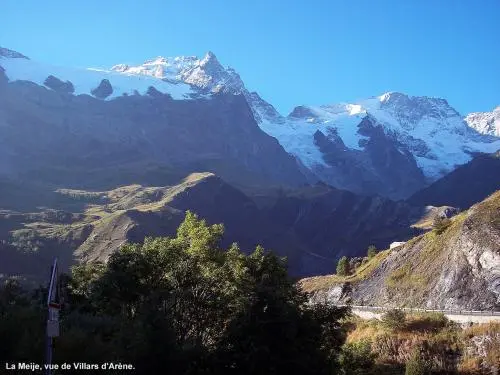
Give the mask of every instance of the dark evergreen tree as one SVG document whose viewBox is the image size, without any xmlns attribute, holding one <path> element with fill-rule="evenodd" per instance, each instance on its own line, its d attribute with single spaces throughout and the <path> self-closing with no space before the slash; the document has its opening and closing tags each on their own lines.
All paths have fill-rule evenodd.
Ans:
<svg viewBox="0 0 500 375">
<path fill-rule="evenodd" d="M 348 258 L 345 256 L 344 256 L 340 258 L 337 264 L 336 270 L 336 274 L 340 276 L 346 276 L 350 274 L 350 267 Z"/>
</svg>

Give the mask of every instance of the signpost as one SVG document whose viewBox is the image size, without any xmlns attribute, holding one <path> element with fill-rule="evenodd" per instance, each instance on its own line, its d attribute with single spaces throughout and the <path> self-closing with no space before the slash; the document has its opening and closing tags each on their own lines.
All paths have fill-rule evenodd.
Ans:
<svg viewBox="0 0 500 375">
<path fill-rule="evenodd" d="M 59 318 L 60 304 L 56 301 L 58 297 L 57 293 L 58 275 L 57 258 L 55 258 L 52 268 L 49 287 L 47 299 L 48 314 L 47 325 L 47 340 L 46 363 L 47 366 L 46 371 L 47 375 L 51 375 L 51 369 L 53 350 L 53 338 L 59 336 Z"/>
</svg>

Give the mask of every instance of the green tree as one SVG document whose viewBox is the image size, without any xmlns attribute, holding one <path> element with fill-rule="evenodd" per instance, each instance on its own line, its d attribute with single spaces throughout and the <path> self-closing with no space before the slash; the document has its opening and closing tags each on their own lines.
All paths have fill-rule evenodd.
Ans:
<svg viewBox="0 0 500 375">
<path fill-rule="evenodd" d="M 381 319 L 384 326 L 390 329 L 395 331 L 404 329 L 406 325 L 406 315 L 403 310 L 397 309 L 391 309 L 382 315 Z"/>
<path fill-rule="evenodd" d="M 74 333 L 74 339 L 67 339 L 64 346 L 75 349 L 65 353 L 66 358 L 78 359 L 84 346 L 99 348 L 103 353 L 103 360 L 133 360 L 142 371 L 156 372 L 164 369 L 167 362 L 175 372 L 186 373 L 201 362 L 221 338 L 227 324 L 241 310 L 245 293 L 244 282 L 247 275 L 244 256 L 235 243 L 226 251 L 220 247 L 223 230 L 223 225 L 209 225 L 192 213 L 187 212 L 184 222 L 180 225 L 175 238 L 146 238 L 143 244 L 128 244 L 112 255 L 102 270 L 98 264 L 88 264 L 74 269 L 74 278 L 70 283 L 69 304 L 72 310 L 66 320 L 65 331 Z M 95 333 L 92 338 L 88 335 L 81 335 L 77 323 Z M 86 305 L 87 309 L 82 311 L 80 307 Z"/>
<path fill-rule="evenodd" d="M 377 253 L 378 252 L 377 248 L 373 245 L 370 245 L 368 248 L 367 253 L 367 257 L 370 259 L 374 257 Z"/>
<path fill-rule="evenodd" d="M 346 276 L 350 274 L 350 267 L 348 258 L 345 256 L 344 256 L 340 258 L 337 264 L 336 270 L 336 274 L 340 276 Z"/>
<path fill-rule="evenodd" d="M 307 305 L 308 296 L 301 292 L 287 274 L 285 262 L 273 254 L 264 252 L 263 248 L 259 247 L 245 260 L 248 271 L 248 282 L 245 286 L 247 295 L 245 306 L 230 324 L 214 357 L 214 373 L 221 374 L 326 374 L 335 374 L 338 370 L 337 358 L 345 337 L 339 321 L 347 314 L 347 310 L 327 305 Z"/>
<path fill-rule="evenodd" d="M 183 374 L 272 374 L 331 375 L 339 372 L 338 358 L 345 340 L 345 333 L 340 323 L 349 310 L 325 304 L 308 304 L 308 297 L 288 275 L 286 261 L 258 246 L 251 255 L 245 255 L 235 243 L 226 250 L 220 245 L 224 229 L 222 225 L 210 225 L 188 211 L 174 238 L 146 238 L 142 244 L 127 244 L 111 255 L 107 263 L 89 263 L 74 267 L 71 275 L 62 276 L 64 303 L 61 315 L 61 337 L 56 339 L 55 362 L 125 362 L 135 364 L 138 375 L 169 372 Z M 0 336 L 7 338 L 0 349 L 0 361 L 43 361 L 44 329 L 46 317 L 43 299 L 46 292 L 42 289 L 30 297 L 17 284 L 11 283 L 0 288 Z"/>
</svg>

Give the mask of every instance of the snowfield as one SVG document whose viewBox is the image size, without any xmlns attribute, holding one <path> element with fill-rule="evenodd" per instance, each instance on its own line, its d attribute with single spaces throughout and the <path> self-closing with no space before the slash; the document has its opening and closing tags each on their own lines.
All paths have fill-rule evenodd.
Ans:
<svg viewBox="0 0 500 375">
<path fill-rule="evenodd" d="M 335 104 L 316 107 L 300 107 L 307 114 L 300 119 L 288 115 L 284 124 L 279 121 L 275 123 L 264 122 L 260 124 L 263 130 L 277 138 L 285 149 L 296 156 L 309 167 L 319 164 L 324 165 L 322 155 L 314 144 L 313 134 L 318 130 L 328 136 L 328 128 L 336 129 L 338 134 L 349 149 L 361 150 L 360 140 L 366 138 L 358 134 L 357 126 L 365 116 L 370 115 L 383 127 L 384 131 L 412 153 L 418 165 L 430 181 L 434 181 L 457 167 L 471 160 L 471 152 L 495 152 L 500 149 L 500 138 L 483 137 L 467 126 L 461 115 L 442 99 L 422 97 L 411 97 L 404 94 L 390 92 L 377 97 L 370 98 L 354 103 Z"/>
<path fill-rule="evenodd" d="M 103 79 L 109 80 L 113 89 L 113 93 L 105 99 L 108 100 L 125 95 L 133 95 L 136 91 L 143 96 L 151 86 L 163 93 L 168 93 L 175 99 L 189 99 L 189 94 L 193 93 L 191 86 L 180 81 L 174 83 L 165 81 L 151 76 L 125 74 L 118 72 L 99 69 L 83 69 L 53 66 L 36 62 L 22 58 L 0 58 L 0 65 L 5 69 L 5 73 L 11 82 L 19 80 L 33 82 L 44 87 L 44 82 L 50 74 L 63 81 L 70 81 L 73 85 L 75 90 L 74 95 L 86 94 L 91 95 L 91 91 L 97 87 Z"/>
</svg>

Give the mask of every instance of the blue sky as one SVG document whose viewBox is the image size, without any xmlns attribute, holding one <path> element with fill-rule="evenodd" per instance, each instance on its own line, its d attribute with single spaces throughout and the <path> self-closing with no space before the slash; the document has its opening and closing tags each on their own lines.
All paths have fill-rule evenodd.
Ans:
<svg viewBox="0 0 500 375">
<path fill-rule="evenodd" d="M 250 90 L 255 90 L 285 114 L 299 104 L 323 104 L 361 99 L 390 91 L 401 91 L 409 94 L 444 97 L 463 114 L 474 111 L 489 111 L 500 104 L 500 32 L 498 27 L 500 0 L 353 0 L 349 1 L 321 0 L 237 0 L 161 0 L 135 1 L 1 0 L 0 45 L 23 53 L 34 59 L 54 64 L 88 67 L 109 67 L 118 63 L 139 63 L 155 56 L 200 55 L 211 49 L 223 64 L 236 68 Z"/>
</svg>

